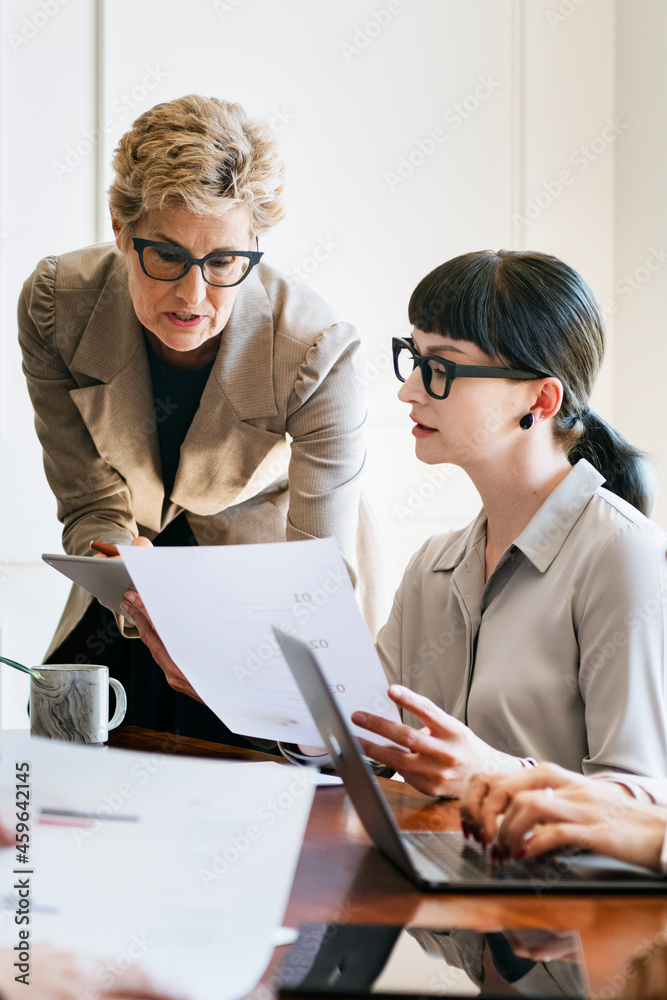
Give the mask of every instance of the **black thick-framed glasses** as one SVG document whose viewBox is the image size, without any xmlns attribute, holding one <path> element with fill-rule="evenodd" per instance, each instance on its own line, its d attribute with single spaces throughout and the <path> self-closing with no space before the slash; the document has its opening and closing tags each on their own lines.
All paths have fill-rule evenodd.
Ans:
<svg viewBox="0 0 667 1000">
<path fill-rule="evenodd" d="M 510 368 L 470 365 L 462 365 L 437 356 L 420 355 L 416 350 L 412 338 L 392 338 L 394 369 L 396 376 L 403 383 L 416 367 L 420 367 L 424 388 L 429 395 L 436 399 L 444 399 L 448 397 L 453 379 L 461 377 L 502 378 L 509 379 L 532 380 L 546 376 Z"/>
<path fill-rule="evenodd" d="M 185 276 L 193 265 L 199 266 L 204 279 L 208 284 L 218 287 L 232 287 L 242 282 L 264 254 L 258 250 L 252 251 L 221 250 L 210 253 L 199 259 L 195 258 L 182 248 L 165 243 L 136 237 L 132 224 L 133 246 L 138 255 L 142 269 L 148 277 L 161 281 L 176 281 Z"/>
</svg>

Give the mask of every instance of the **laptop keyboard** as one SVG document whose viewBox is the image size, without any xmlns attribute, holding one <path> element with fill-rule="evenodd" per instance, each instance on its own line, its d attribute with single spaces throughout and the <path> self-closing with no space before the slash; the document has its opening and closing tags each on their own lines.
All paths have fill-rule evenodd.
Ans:
<svg viewBox="0 0 667 1000">
<path fill-rule="evenodd" d="M 489 853 L 484 853 L 479 845 L 469 843 L 459 833 L 437 831 L 414 831 L 402 833 L 404 840 L 422 854 L 441 871 L 448 881 L 480 882 L 517 880 L 530 882 L 541 881 L 552 881 L 568 873 L 568 868 L 553 859 L 547 862 L 532 861 L 528 862 L 509 861 L 502 865 L 491 861 Z"/>
</svg>

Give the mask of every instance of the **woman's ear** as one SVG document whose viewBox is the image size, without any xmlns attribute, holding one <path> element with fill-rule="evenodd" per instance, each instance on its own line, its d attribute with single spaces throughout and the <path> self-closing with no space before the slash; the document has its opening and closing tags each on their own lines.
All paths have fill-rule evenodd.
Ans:
<svg viewBox="0 0 667 1000">
<path fill-rule="evenodd" d="M 533 405 L 529 408 L 536 421 L 549 419 L 558 413 L 562 404 L 564 391 L 562 382 L 557 378 L 551 376 L 537 381 Z"/>
<path fill-rule="evenodd" d="M 121 252 L 124 248 L 121 244 L 121 236 L 122 224 L 116 218 L 114 215 L 113 210 L 110 209 L 111 222 L 115 237 L 115 241 L 118 248 Z"/>
</svg>

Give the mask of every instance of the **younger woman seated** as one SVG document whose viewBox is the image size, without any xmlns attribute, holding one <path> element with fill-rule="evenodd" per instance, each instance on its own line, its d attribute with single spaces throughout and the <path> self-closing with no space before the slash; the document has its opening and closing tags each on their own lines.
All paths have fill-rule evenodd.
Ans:
<svg viewBox="0 0 667 1000">
<path fill-rule="evenodd" d="M 589 399 L 604 353 L 603 319 L 592 292 L 580 276 L 560 259 L 536 252 L 488 251 L 466 254 L 440 265 L 419 283 L 409 303 L 412 338 L 394 341 L 395 373 L 403 383 L 398 397 L 409 405 L 417 456 L 426 464 L 450 463 L 465 469 L 482 497 L 483 509 L 468 527 L 429 538 L 409 563 L 388 621 L 378 637 L 378 649 L 405 726 L 357 712 L 352 721 L 397 742 L 398 750 L 362 740 L 367 755 L 397 770 L 406 780 L 431 795 L 459 796 L 474 772 L 509 772 L 545 759 L 585 774 L 630 773 L 662 777 L 667 774 L 665 682 L 667 565 L 665 535 L 647 518 L 650 502 L 641 454 L 588 407 Z"/>
</svg>

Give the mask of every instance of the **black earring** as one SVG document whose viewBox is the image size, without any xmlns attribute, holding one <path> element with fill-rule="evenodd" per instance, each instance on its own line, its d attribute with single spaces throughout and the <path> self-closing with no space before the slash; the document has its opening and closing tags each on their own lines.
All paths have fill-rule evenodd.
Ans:
<svg viewBox="0 0 667 1000">
<path fill-rule="evenodd" d="M 527 430 L 531 428 L 534 422 L 534 415 L 529 412 L 520 419 L 519 424 L 523 430 Z"/>
</svg>

